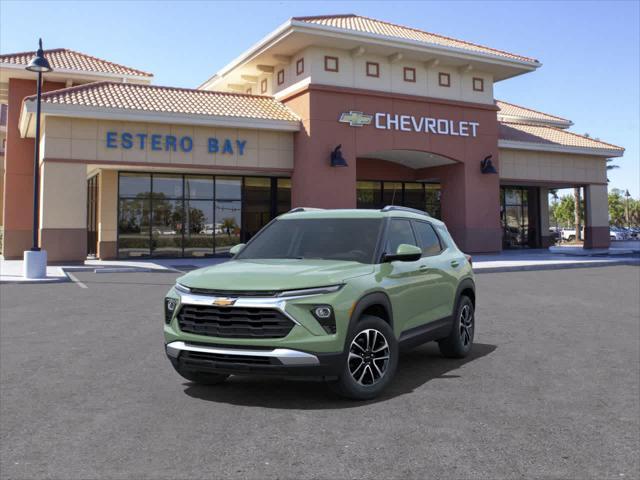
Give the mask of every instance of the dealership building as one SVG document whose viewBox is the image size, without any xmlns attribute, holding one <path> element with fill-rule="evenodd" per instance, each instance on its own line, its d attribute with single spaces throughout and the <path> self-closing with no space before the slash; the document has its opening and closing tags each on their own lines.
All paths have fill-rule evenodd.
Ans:
<svg viewBox="0 0 640 480">
<path fill-rule="evenodd" d="M 379 208 L 390 203 L 419 209 L 444 220 L 460 248 L 467 252 L 496 252 L 505 248 L 544 247 L 552 243 L 548 223 L 549 190 L 580 187 L 584 198 L 585 248 L 609 246 L 606 159 L 623 155 L 621 147 L 570 132 L 572 121 L 494 98 L 493 84 L 536 70 L 542 65 L 535 59 L 386 22 L 354 15 L 291 18 L 195 89 L 154 86 L 152 74 L 67 49 L 44 50 L 54 70 L 45 75 L 42 100 L 40 165 L 40 240 L 51 261 L 77 261 L 92 255 L 103 259 L 157 256 L 208 256 L 226 252 L 231 245 L 248 239 L 273 218 L 294 207 L 347 208 Z M 5 258 L 19 258 L 31 247 L 33 200 L 33 160 L 36 114 L 36 75 L 24 69 L 35 52 L 0 54 L 0 101 L 3 105 L 2 251 Z"/>
</svg>

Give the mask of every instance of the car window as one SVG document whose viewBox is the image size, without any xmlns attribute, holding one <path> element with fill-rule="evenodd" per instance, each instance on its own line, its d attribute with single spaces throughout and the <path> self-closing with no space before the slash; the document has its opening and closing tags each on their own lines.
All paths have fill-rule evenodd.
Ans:
<svg viewBox="0 0 640 480">
<path fill-rule="evenodd" d="M 442 247 L 439 238 L 434 229 L 429 223 L 417 221 L 413 223 L 414 229 L 424 256 L 435 255 L 442 251 Z"/>
<path fill-rule="evenodd" d="M 411 226 L 411 222 L 407 219 L 391 219 L 388 230 L 387 237 L 387 242 L 385 252 L 391 254 L 396 253 L 398 246 L 401 244 L 417 245 Z"/>
<path fill-rule="evenodd" d="M 373 263 L 378 240 L 382 226 L 382 220 L 378 218 L 322 218 L 288 219 L 284 218 L 273 222 L 260 231 L 234 259 L 240 260 L 261 259 L 316 259 L 354 261 L 362 263 Z"/>
</svg>

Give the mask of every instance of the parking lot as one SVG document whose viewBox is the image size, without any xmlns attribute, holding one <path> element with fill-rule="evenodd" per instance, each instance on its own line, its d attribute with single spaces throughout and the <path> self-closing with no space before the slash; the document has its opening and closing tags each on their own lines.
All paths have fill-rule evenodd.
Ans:
<svg viewBox="0 0 640 480">
<path fill-rule="evenodd" d="M 640 474 L 640 269 L 634 265 L 570 270 L 485 274 L 477 275 L 478 299 L 476 344 L 472 356 L 462 361 L 442 359 L 433 343 L 403 355 L 395 381 L 382 398 L 364 403 L 341 400 L 319 383 L 237 376 L 219 387 L 200 387 L 182 380 L 171 368 L 162 348 L 162 298 L 178 273 L 76 273 L 78 283 L 0 286 L 0 380 L 1 477 L 72 479 L 105 478 L 510 478 L 638 478 Z"/>
</svg>

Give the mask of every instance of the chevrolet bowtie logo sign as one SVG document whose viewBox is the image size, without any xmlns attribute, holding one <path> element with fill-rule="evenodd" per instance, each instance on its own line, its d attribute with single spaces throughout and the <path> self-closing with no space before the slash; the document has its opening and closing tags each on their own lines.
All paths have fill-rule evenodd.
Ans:
<svg viewBox="0 0 640 480">
<path fill-rule="evenodd" d="M 226 298 L 222 297 L 220 298 L 216 298 L 213 303 L 214 305 L 219 306 L 229 306 L 233 305 L 236 301 L 236 299 L 230 298 Z"/>
<path fill-rule="evenodd" d="M 369 125 L 372 123 L 373 115 L 366 114 L 362 112 L 358 111 L 350 111 L 348 112 L 343 112 L 339 118 L 339 122 L 343 123 L 347 123 L 353 127 L 361 127 L 365 125 Z"/>
</svg>

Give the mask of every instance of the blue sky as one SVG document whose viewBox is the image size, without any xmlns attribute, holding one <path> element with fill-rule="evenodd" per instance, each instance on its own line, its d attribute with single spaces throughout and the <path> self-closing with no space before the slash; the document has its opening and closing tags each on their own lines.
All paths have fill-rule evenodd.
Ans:
<svg viewBox="0 0 640 480">
<path fill-rule="evenodd" d="M 635 198 L 640 196 L 640 1 L 579 2 L 437 1 L 431 2 L 331 2 L 280 1 L 234 2 L 145 2 L 108 1 L 64 2 L 60 1 L 36 2 L 0 0 L 0 52 L 7 53 L 34 49 L 38 36 L 42 36 L 47 48 L 66 47 L 155 73 L 155 84 L 195 87 L 236 56 L 292 16 L 340 13 L 355 13 L 438 33 L 537 58 L 544 65 L 536 72 L 496 84 L 496 97 L 571 119 L 575 124 L 572 131 L 591 135 L 626 148 L 624 157 L 615 161 L 621 168 L 610 172 L 610 186 L 629 190 Z"/>
</svg>

